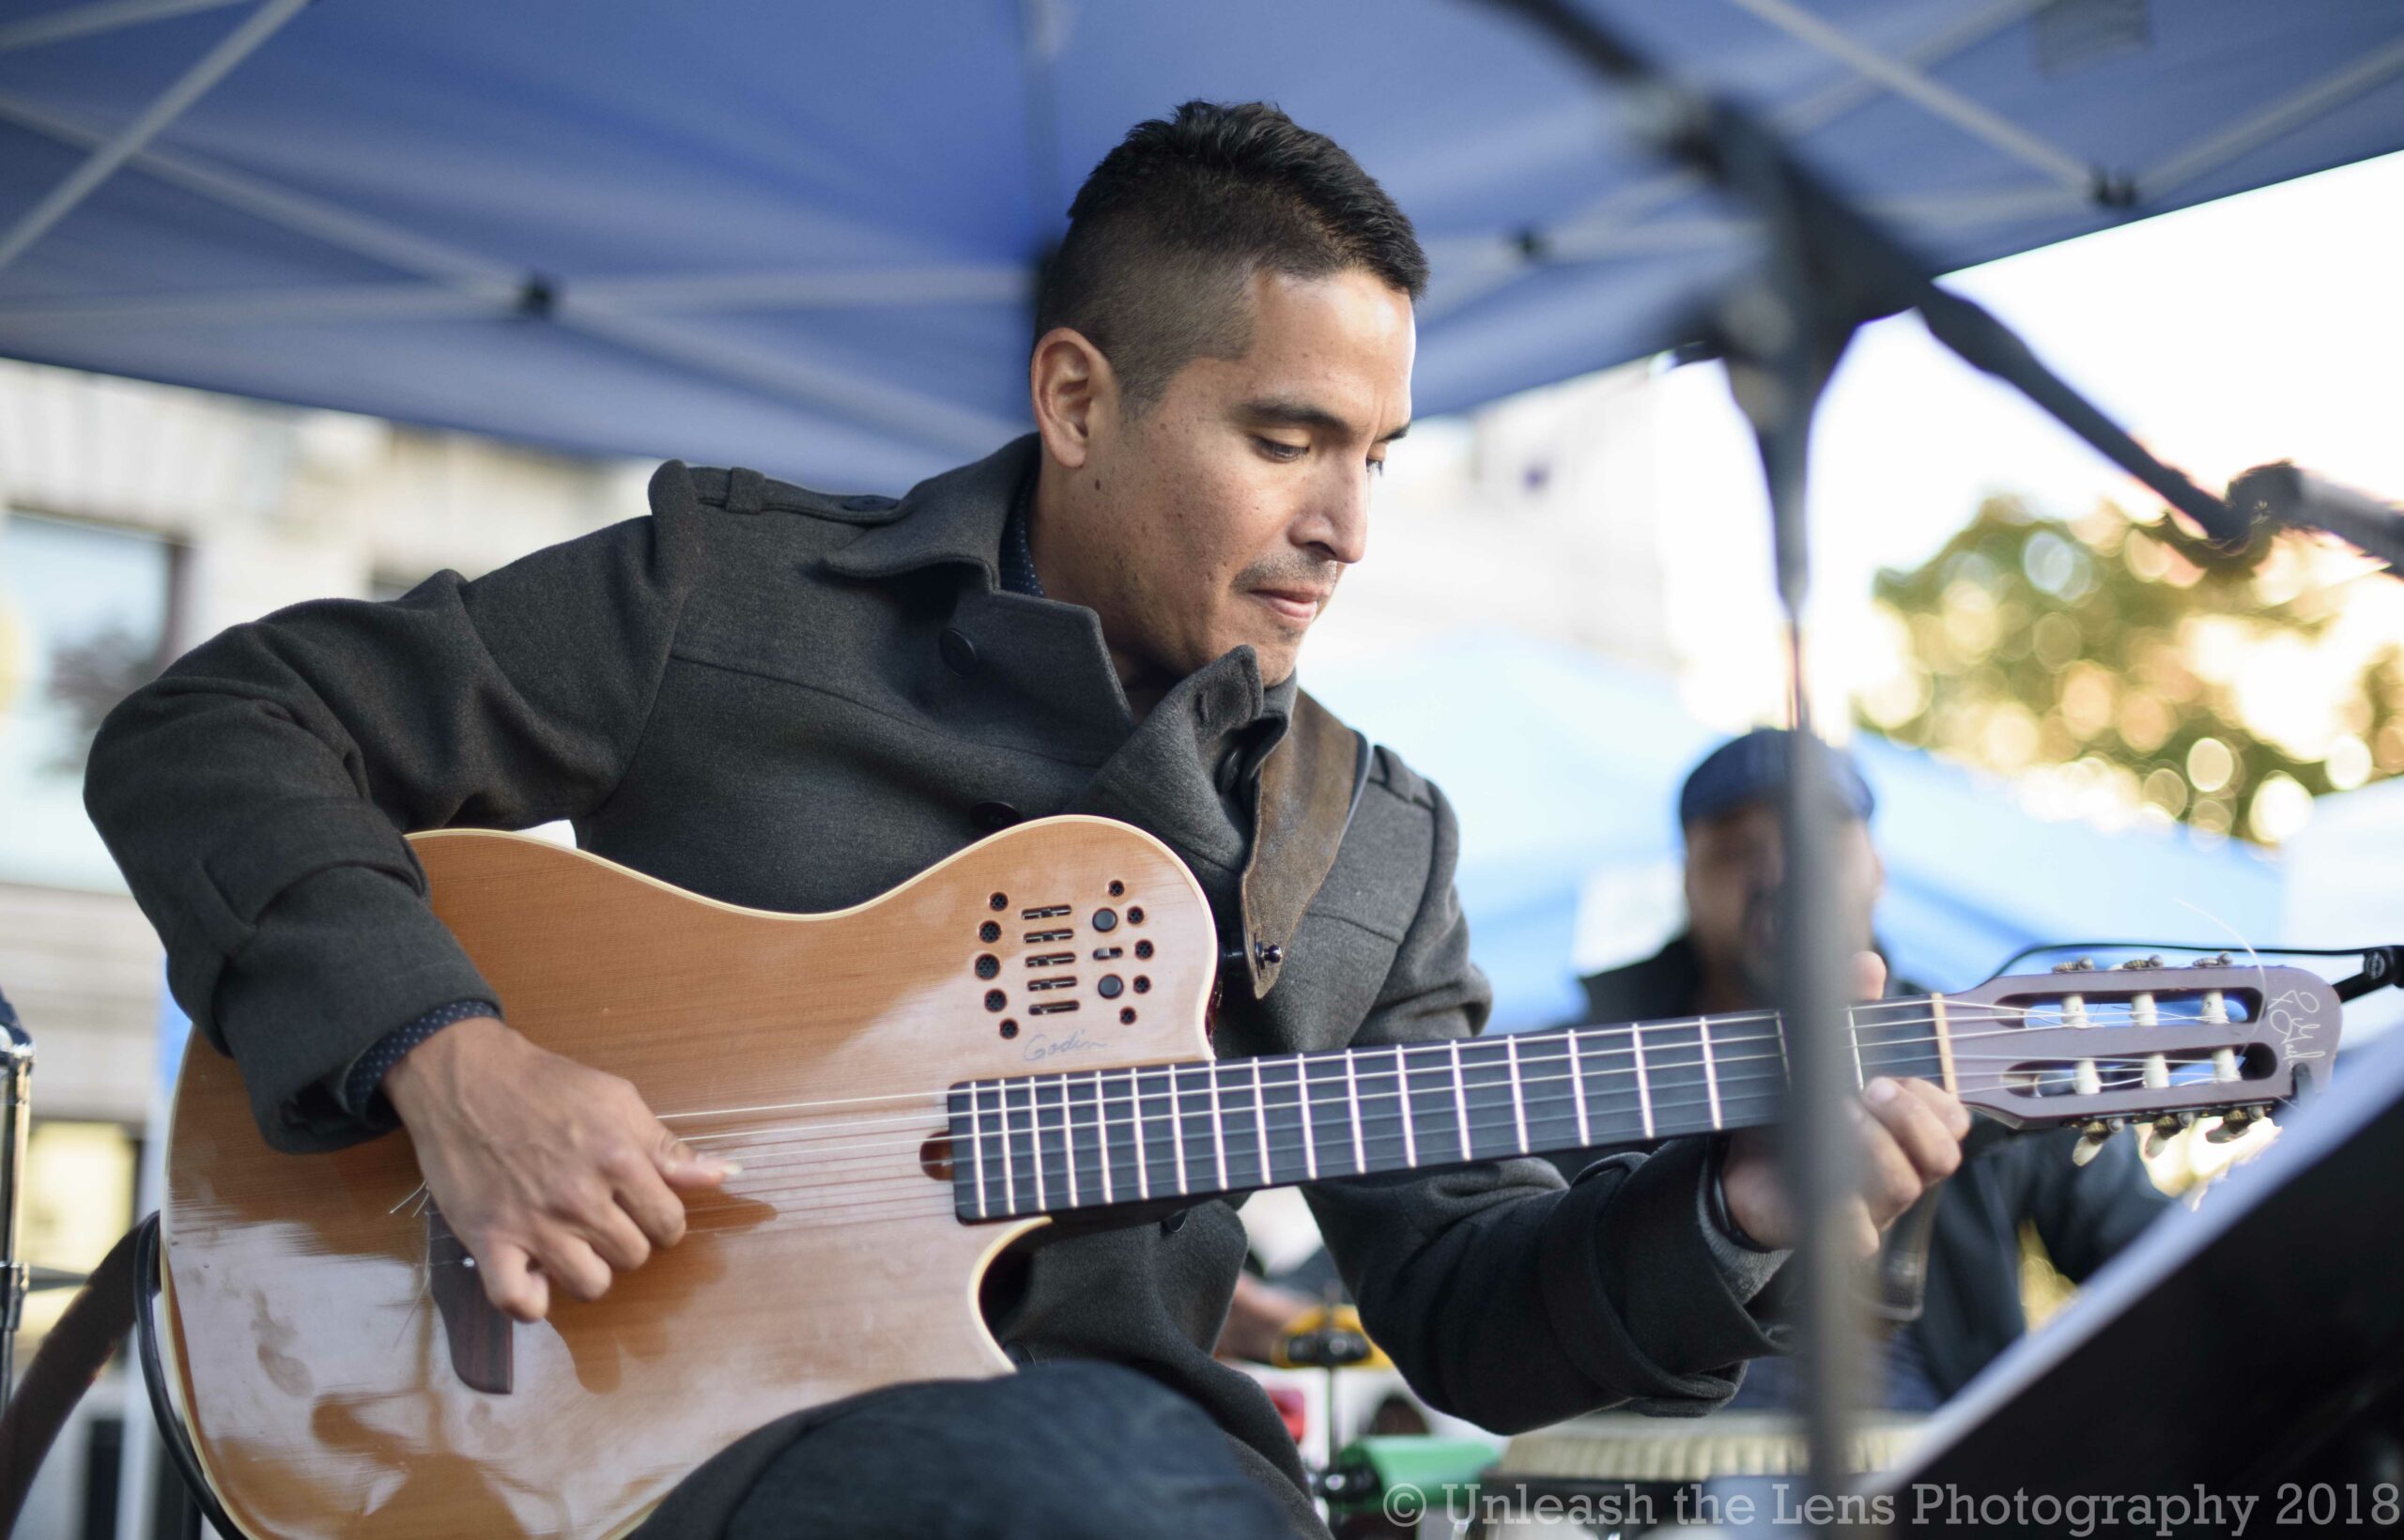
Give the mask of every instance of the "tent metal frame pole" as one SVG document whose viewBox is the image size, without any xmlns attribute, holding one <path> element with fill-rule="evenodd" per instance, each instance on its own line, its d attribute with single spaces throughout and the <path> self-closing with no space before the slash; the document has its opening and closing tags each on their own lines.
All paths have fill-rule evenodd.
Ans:
<svg viewBox="0 0 2404 1540">
<path fill-rule="evenodd" d="M 1861 43 L 1840 29 L 1782 0 L 1726 0 L 1807 46 L 1837 58 L 1983 143 L 2103 203 L 2119 201 L 2110 191 L 2113 179 L 2102 169 L 2084 162 L 1994 112 L 1972 101 L 1923 73 Z"/>
<path fill-rule="evenodd" d="M 2399 39 L 2288 96 L 2270 102 L 2247 117 L 2134 177 L 2133 190 L 2141 196 L 2159 196 L 2332 110 L 2344 101 L 2404 71 L 2404 39 Z"/>
<path fill-rule="evenodd" d="M 436 285 L 424 281 L 180 295 L 0 302 L 0 320 L 79 325 L 209 326 L 270 319 L 418 318 L 485 316 L 512 309 L 523 297 L 523 280 L 476 279 Z M 1023 303 L 1028 296 L 1032 276 L 1022 270 L 996 268 L 887 272 L 771 273 L 578 283 L 566 301 L 579 312 L 592 305 L 618 314 L 705 314 L 721 311 L 855 309 L 884 305 Z"/>
<path fill-rule="evenodd" d="M 104 33 L 137 24 L 243 4 L 250 0 L 100 0 L 94 4 L 54 11 L 0 26 L 0 53 L 16 51 Z"/>
<path fill-rule="evenodd" d="M 1643 226 L 1651 214 L 1672 200 L 1710 185 L 1700 174 L 1681 166 L 1621 187 L 1560 218 L 1533 236 L 1549 258 L 1558 248 L 1589 239 Z M 1467 259 L 1474 270 L 1447 280 L 1418 307 L 1423 321 L 1434 320 L 1511 285 L 1534 270 L 1525 241 L 1481 241 L 1481 250 Z M 2000 0 L 1973 9 L 1901 52 L 1902 63 L 1922 69 L 1936 66 L 2028 16 L 2039 0 Z M 1885 95 L 1878 80 L 1854 71 L 1772 113 L 1769 125 L 1784 133 L 1797 135 L 1817 131 Z"/>
<path fill-rule="evenodd" d="M 302 10 L 312 0 L 267 0 L 131 121 L 100 146 L 0 238 L 0 270 L 4 270 L 85 199 L 128 161 Z"/>
</svg>

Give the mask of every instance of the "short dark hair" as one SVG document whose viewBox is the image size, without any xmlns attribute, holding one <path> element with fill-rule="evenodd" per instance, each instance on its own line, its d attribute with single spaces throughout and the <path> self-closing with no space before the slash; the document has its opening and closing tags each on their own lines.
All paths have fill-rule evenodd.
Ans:
<svg viewBox="0 0 2404 1540">
<path fill-rule="evenodd" d="M 1241 358 L 1252 343 L 1245 290 L 1254 272 L 1265 270 L 1308 280 L 1360 267 L 1415 301 L 1426 288 L 1427 262 L 1410 223 L 1390 196 L 1343 148 L 1267 103 L 1221 104 L 1197 100 L 1179 105 L 1172 118 L 1141 122 L 1096 165 L 1071 206 L 1069 229 L 1044 277 L 1037 306 L 1037 338 L 1063 326 L 1079 331 L 1110 361 L 1134 413 L 1149 408 L 1178 370 L 1196 356 Z"/>
</svg>

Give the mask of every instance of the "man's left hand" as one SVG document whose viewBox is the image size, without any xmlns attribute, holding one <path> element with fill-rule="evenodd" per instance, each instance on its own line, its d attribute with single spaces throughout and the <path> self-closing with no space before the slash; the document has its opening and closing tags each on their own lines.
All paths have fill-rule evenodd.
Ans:
<svg viewBox="0 0 2404 1540">
<path fill-rule="evenodd" d="M 1958 1169 L 1962 1158 L 1961 1142 L 1970 1130 L 1970 1116 L 1956 1097 L 1924 1081 L 1881 1077 L 1870 1081 L 1857 1108 L 1858 1190 L 1846 1206 L 1845 1227 L 1854 1249 L 1866 1256 L 1878 1251 L 1881 1232 L 1934 1184 Z M 1799 1238 L 1766 1129 L 1752 1129 L 1734 1135 L 1720 1176 L 1728 1217 L 1754 1243 L 1776 1250 L 1794 1246 Z M 1875 1000 L 1883 991 L 1886 966 L 1873 953 L 1863 953 L 1857 960 L 1857 997 Z"/>
</svg>

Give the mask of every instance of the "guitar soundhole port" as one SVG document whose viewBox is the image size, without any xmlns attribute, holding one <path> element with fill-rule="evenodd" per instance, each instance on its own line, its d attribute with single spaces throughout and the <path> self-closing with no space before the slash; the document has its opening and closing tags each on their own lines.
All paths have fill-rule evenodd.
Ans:
<svg viewBox="0 0 2404 1540">
<path fill-rule="evenodd" d="M 991 895 L 989 899 L 989 908 L 996 912 L 1004 911 L 1008 908 L 1009 901 L 1006 893 L 996 892 Z"/>
<path fill-rule="evenodd" d="M 1108 886 L 1108 895 L 1115 898 L 1123 896 L 1125 890 L 1125 884 L 1118 880 L 1112 880 Z"/>
<path fill-rule="evenodd" d="M 938 1133 L 930 1136 L 921 1146 L 920 1162 L 922 1172 L 933 1179 L 948 1182 L 953 1179 L 954 1170 L 951 1140 L 947 1133 Z"/>
<path fill-rule="evenodd" d="M 1019 1029 L 1017 1022 L 1012 1019 L 1005 1018 L 999 1024 L 999 1032 L 1001 1037 L 1007 1040 L 1015 1038 Z"/>
<path fill-rule="evenodd" d="M 1138 975 L 1133 981 L 1134 990 L 1138 994 L 1148 993 L 1150 982 L 1148 976 Z"/>
<path fill-rule="evenodd" d="M 1137 959 L 1142 960 L 1149 959 L 1153 954 L 1154 949 L 1153 945 L 1148 940 L 1137 942 L 1134 950 L 1134 954 Z"/>
<path fill-rule="evenodd" d="M 974 966 L 975 975 L 981 979 L 991 979 L 998 975 L 999 967 L 998 960 L 990 953 L 977 958 Z"/>
<path fill-rule="evenodd" d="M 1137 1012 L 1131 1007 L 1121 1009 L 1118 1014 L 1120 1022 L 1130 1025 L 1135 1022 Z"/>
<path fill-rule="evenodd" d="M 1145 922 L 1145 912 L 1139 905 L 1127 909 L 1125 916 L 1127 922 L 1132 925 L 1139 925 Z"/>
<path fill-rule="evenodd" d="M 996 922 L 988 921 L 979 926 L 979 934 L 980 941 L 989 944 L 998 941 L 1001 934 L 1001 928 Z"/>
<path fill-rule="evenodd" d="M 990 1011 L 997 1012 L 1006 1008 L 1007 998 L 1003 991 L 997 989 L 987 992 L 984 997 L 985 1008 Z"/>
</svg>

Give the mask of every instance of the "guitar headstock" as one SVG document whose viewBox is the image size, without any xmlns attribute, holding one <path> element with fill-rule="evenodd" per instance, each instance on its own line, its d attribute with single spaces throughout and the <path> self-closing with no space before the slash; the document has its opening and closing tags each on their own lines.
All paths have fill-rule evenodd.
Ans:
<svg viewBox="0 0 2404 1540">
<path fill-rule="evenodd" d="M 2335 990 L 2319 977 L 2300 969 L 2234 962 L 2224 956 L 2173 967 L 2152 958 L 2101 970 L 2074 962 L 2045 974 L 1999 978 L 1944 1001 L 1952 1069 L 1961 1100 L 2016 1128 L 2080 1125 L 2098 1137 L 2129 1122 L 2150 1121 L 2164 1133 L 2210 1115 L 2225 1115 L 2224 1132 L 2240 1130 L 2262 1109 L 2317 1085 L 2338 1048 L 2341 1007 Z"/>
</svg>

